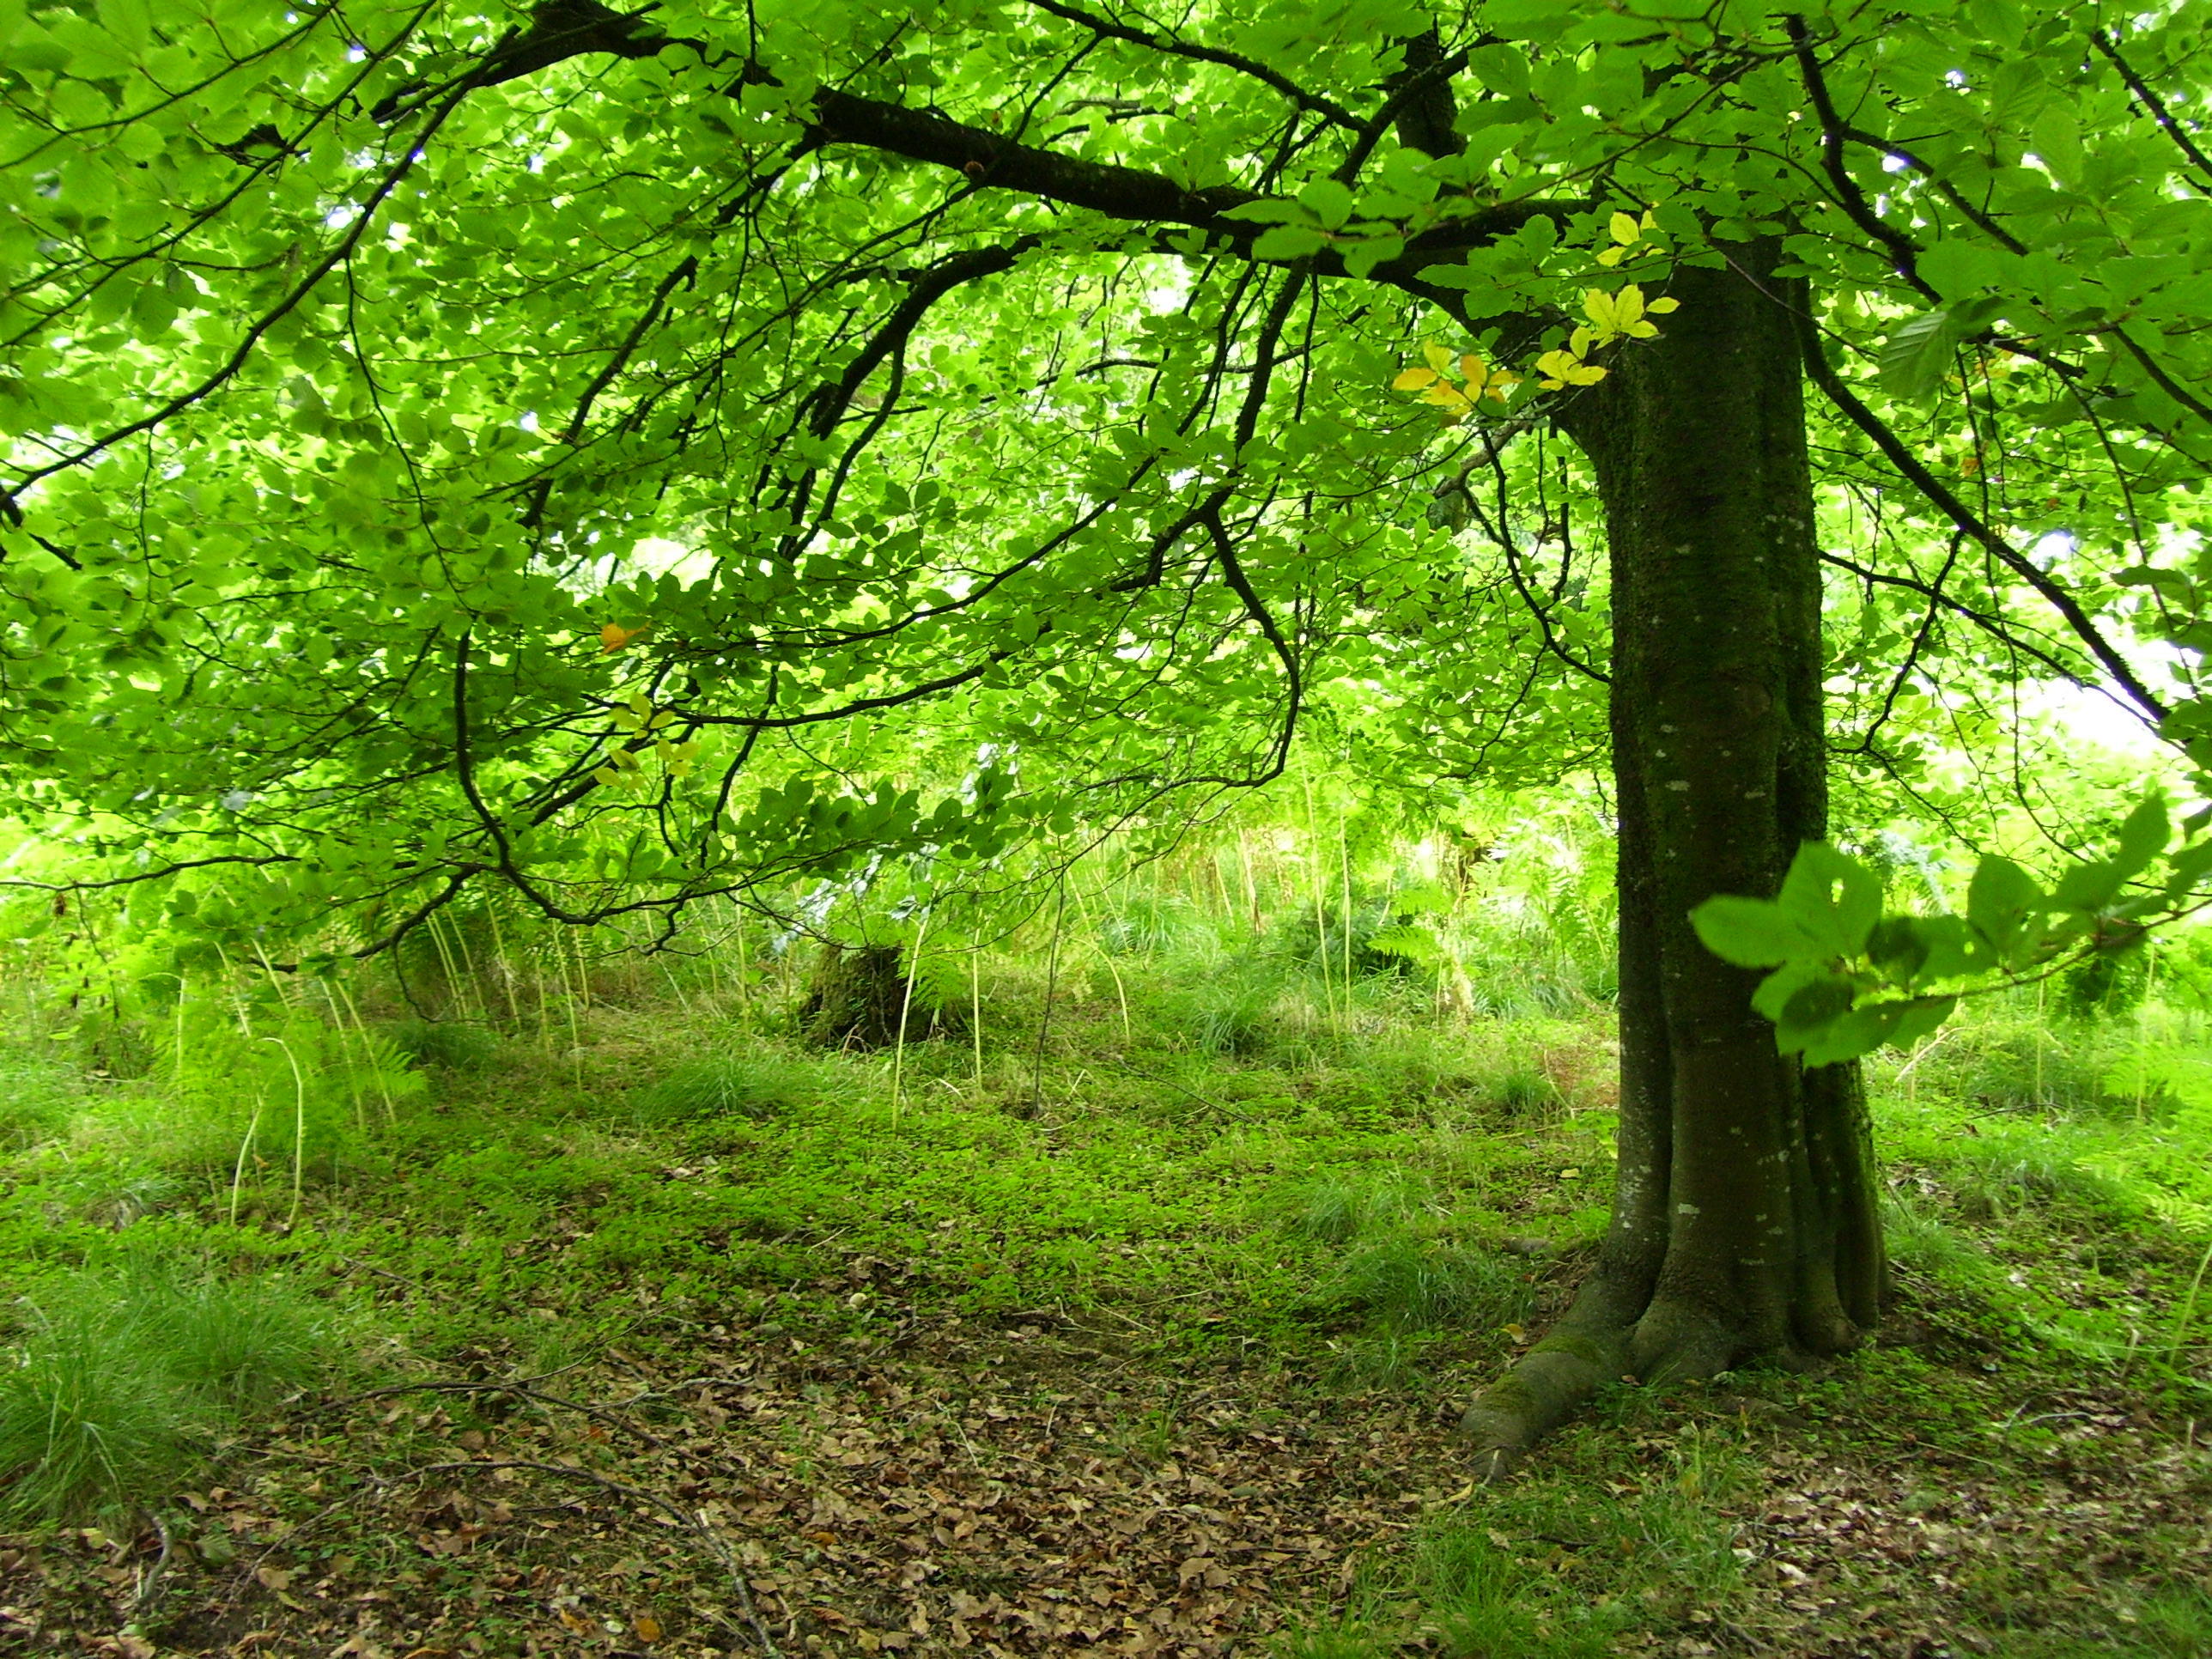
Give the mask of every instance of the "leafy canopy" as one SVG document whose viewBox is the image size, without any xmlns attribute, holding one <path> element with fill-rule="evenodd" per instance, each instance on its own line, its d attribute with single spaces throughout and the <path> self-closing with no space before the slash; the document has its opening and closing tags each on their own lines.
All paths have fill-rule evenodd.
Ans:
<svg viewBox="0 0 2212 1659">
<path fill-rule="evenodd" d="M 1139 10 L 1053 0 L 880 7 L 680 0 L 625 15 L 588 0 L 336 4 L 0 0 L 0 768 L 15 812 L 69 838 L 62 884 L 103 884 L 218 946 L 315 938 L 368 952 L 486 881 L 574 922 L 877 868 L 1002 859 L 1021 839 L 1159 814 L 1170 791 L 1248 787 L 1279 771 L 1303 712 L 1358 725 L 1384 775 L 1552 776 L 1599 751 L 1607 629 L 1586 477 L 1546 416 L 1665 323 L 1669 273 L 1778 238 L 1819 396 L 1842 758 L 1919 791 L 1933 735 L 1997 720 L 1985 688 L 2023 675 L 2105 686 L 2208 765 L 2212 720 L 2194 694 L 2212 558 L 2202 550 L 2212 243 L 2199 0 L 2148 13 L 1993 0 L 1771 9 L 1730 0 L 1200 4 L 1170 30 Z"/>
</svg>

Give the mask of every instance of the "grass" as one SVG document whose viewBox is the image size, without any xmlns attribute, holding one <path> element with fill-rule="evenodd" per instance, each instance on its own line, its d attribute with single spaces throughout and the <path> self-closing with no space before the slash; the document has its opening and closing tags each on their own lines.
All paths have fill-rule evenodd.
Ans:
<svg viewBox="0 0 2212 1659">
<path fill-rule="evenodd" d="M 1384 951 L 1323 957 L 1305 904 L 1274 939 L 1249 933 L 1240 864 L 1188 884 L 1098 895 L 1048 984 L 1042 951 L 1015 947 L 980 964 L 981 1028 L 889 1055 L 816 1051 L 796 1030 L 805 975 L 773 968 L 764 941 L 678 963 L 594 960 L 589 1000 L 532 1006 L 525 974 L 447 995 L 469 1018 L 428 1022 L 367 981 L 326 1006 L 263 983 L 149 1005 L 139 1077 L 87 1070 L 62 1010 L 26 1008 L 0 1100 L 0 1271 L 26 1290 L 0 1375 L 0 1504 L 11 1527 L 166 1510 L 180 1491 L 241 1479 L 240 1435 L 293 1412 L 374 1333 L 383 1379 L 503 1374 L 586 1378 L 620 1361 L 688 1376 L 721 1352 L 865 1352 L 851 1374 L 898 1377 L 915 1326 L 972 1331 L 975 1367 L 929 1409 L 1107 1394 L 1096 1448 L 1140 1471 L 1175 1462 L 1205 1419 L 1182 1390 L 1202 1376 L 1317 1417 L 1436 1416 L 1509 1361 L 1561 1304 L 1603 1222 L 1613 1125 L 1603 968 L 1571 959 L 1603 919 L 1576 874 L 1531 886 L 1525 904 L 1418 912 L 1453 959 L 1418 973 Z M 2212 1240 L 2212 1042 L 2186 1012 L 2155 1002 L 2118 1020 L 1980 1010 L 1919 1059 L 1872 1068 L 1904 1316 L 1893 1342 L 1828 1374 L 1760 1373 L 1671 1397 L 1618 1389 L 1510 1487 L 1467 1492 L 1449 1463 L 1411 1468 L 1373 1500 L 1394 1522 L 1279 1649 L 1313 1659 L 1407 1651 L 1564 1659 L 1650 1640 L 1791 1653 L 1790 1547 L 1771 1511 L 1802 1486 L 1817 1516 L 1854 1505 L 1909 1544 L 1923 1491 L 1988 1515 L 2035 1514 L 2052 1472 L 2091 1456 L 2072 1425 L 2127 1405 L 2169 1426 L 2212 1410 L 2212 1285 L 2189 1291 Z M 2201 1591 L 2160 1577 L 2187 1548 L 2163 1534 L 2069 1601 L 2027 1546 L 1956 1582 L 1954 1623 L 1996 1653 L 2197 1653 L 2212 1614 Z M 1024 1329 L 1073 1334 L 1084 1357 L 1056 1373 Z M 500 1419 L 460 1402 L 424 1435 L 501 1431 Z M 843 1468 L 794 1429 L 788 1468 Z M 1387 883 L 1368 876 L 1354 913 L 1381 918 Z"/>
<path fill-rule="evenodd" d="M 21 1326 L 0 1384 L 0 1516 L 12 1522 L 105 1518 L 165 1499 L 203 1462 L 216 1435 L 321 1375 L 329 1359 L 328 1320 L 320 1309 L 279 1279 L 223 1279 L 139 1263 L 117 1277 L 88 1273 L 58 1278 L 19 1308 Z"/>
<path fill-rule="evenodd" d="M 657 1124 L 702 1123 L 732 1118 L 757 1120 L 786 1115 L 819 1097 L 824 1077 L 817 1066 L 787 1055 L 755 1053 L 712 1055 L 688 1061 L 632 1096 L 641 1121 Z"/>
</svg>

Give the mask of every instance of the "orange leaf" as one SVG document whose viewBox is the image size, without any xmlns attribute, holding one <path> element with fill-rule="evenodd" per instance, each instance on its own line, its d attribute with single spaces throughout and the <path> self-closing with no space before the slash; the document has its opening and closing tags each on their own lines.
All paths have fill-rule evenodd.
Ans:
<svg viewBox="0 0 2212 1659">
<path fill-rule="evenodd" d="M 663 1627 L 658 1620 L 650 1613 L 640 1614 L 633 1622 L 633 1627 L 639 1640 L 648 1644 L 658 1643 L 664 1634 Z"/>
</svg>

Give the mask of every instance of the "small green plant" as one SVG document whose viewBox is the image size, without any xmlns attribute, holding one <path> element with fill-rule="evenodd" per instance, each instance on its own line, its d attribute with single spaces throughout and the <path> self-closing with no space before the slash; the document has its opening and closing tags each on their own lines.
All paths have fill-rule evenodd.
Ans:
<svg viewBox="0 0 2212 1659">
<path fill-rule="evenodd" d="M 147 1364 L 143 1334 L 103 1310 L 66 1306 L 37 1315 L 22 1346 L 0 1371 L 0 1516 L 12 1523 L 40 1519 L 70 1520 L 115 1508 L 169 1488 L 190 1464 L 187 1401 L 158 1370 Z"/>
<path fill-rule="evenodd" d="M 1432 1334 L 1387 1328 L 1352 1336 L 1339 1345 L 1323 1374 L 1327 1382 L 1340 1389 L 1406 1391 L 1416 1387 L 1425 1374 L 1424 1363 L 1437 1340 Z"/>
<path fill-rule="evenodd" d="M 1389 1127 L 1391 1103 L 1382 1083 L 1362 1073 L 1349 1073 L 1326 1077 L 1315 1090 L 1312 1098 L 1315 1108 L 1340 1120 L 1347 1128 L 1367 1133 L 1378 1133 Z"/>
<path fill-rule="evenodd" d="M 1531 1291 L 1522 1269 L 1514 1261 L 1465 1243 L 1426 1238 L 1410 1230 L 1398 1230 L 1370 1240 L 1350 1252 L 1316 1296 L 1323 1308 L 1361 1312 L 1382 1329 L 1401 1333 L 1447 1327 L 1490 1330 L 1519 1321 L 1528 1311 Z"/>
<path fill-rule="evenodd" d="M 167 1172 L 91 1158 L 67 1170 L 56 1183 L 58 1190 L 76 1202 L 83 1218 L 97 1225 L 118 1231 L 173 1204 L 189 1189 L 182 1180 Z"/>
<path fill-rule="evenodd" d="M 1182 1012 L 1191 1045 L 1201 1054 L 1228 1057 L 1250 1057 L 1267 1051 L 1280 1030 L 1275 1011 L 1283 988 L 1273 977 L 1249 970 L 1223 975 L 1186 994 Z"/>
<path fill-rule="evenodd" d="M 70 1067 L 49 1060 L 16 1054 L 0 1056 L 0 1151 L 20 1150 L 52 1139 L 62 1133 L 81 1103 L 80 1089 Z"/>
<path fill-rule="evenodd" d="M 389 1033 L 390 1041 L 412 1064 L 457 1072 L 477 1072 L 489 1066 L 497 1056 L 500 1044 L 497 1034 L 482 1025 L 442 1021 L 410 1021 L 392 1028 Z"/>
<path fill-rule="evenodd" d="M 1486 1087 L 1489 1097 L 1501 1114 L 1516 1120 L 1539 1119 L 1557 1108 L 1560 1098 L 1558 1088 L 1541 1071 L 1529 1066 L 1515 1066 L 1505 1068 L 1487 1079 Z"/>
<path fill-rule="evenodd" d="M 679 1124 L 733 1116 L 761 1120 L 788 1113 L 817 1097 L 822 1084 L 817 1067 L 771 1054 L 713 1055 L 688 1062 L 633 1096 L 632 1104 L 641 1118 L 647 1123 Z"/>
<path fill-rule="evenodd" d="M 326 1362 L 329 1324 L 321 1308 L 280 1280 L 266 1277 L 234 1280 L 161 1279 L 137 1293 L 165 1370 L 194 1400 L 224 1411 L 262 1407 L 312 1382 Z"/>
<path fill-rule="evenodd" d="M 1320 1173 L 1291 1188 L 1283 1198 L 1282 1224 L 1291 1232 L 1330 1245 L 1345 1245 L 1358 1237 L 1402 1226 L 1421 1209 L 1420 1195 L 1406 1177 L 1395 1171 L 1331 1171 Z"/>
<path fill-rule="evenodd" d="M 204 1457 L 214 1433 L 315 1376 L 325 1360 L 328 1324 L 315 1304 L 276 1281 L 192 1279 L 163 1269 L 134 1267 L 119 1280 L 85 1274 L 60 1281 L 25 1307 L 23 1328 L 12 1352 L 0 1352 L 0 1520 L 71 1520 L 143 1507 L 173 1491 Z"/>
<path fill-rule="evenodd" d="M 2136 1639 L 2142 1651 L 2159 1659 L 2188 1659 L 2212 1652 L 2212 1590 L 2193 1586 L 2179 1586 L 2154 1594 L 2139 1611 Z"/>
</svg>

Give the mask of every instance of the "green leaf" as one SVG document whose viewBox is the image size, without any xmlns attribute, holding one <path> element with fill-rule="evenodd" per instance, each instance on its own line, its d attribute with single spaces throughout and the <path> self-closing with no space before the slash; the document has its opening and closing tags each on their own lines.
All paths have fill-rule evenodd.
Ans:
<svg viewBox="0 0 2212 1659">
<path fill-rule="evenodd" d="M 1368 947 L 1374 951 L 1406 959 L 1425 967 L 1442 959 L 1444 954 L 1443 945 L 1428 927 L 1419 923 L 1401 923 L 1375 930 L 1368 938 Z"/>
<path fill-rule="evenodd" d="M 1917 917 L 1897 916 L 1882 919 L 1870 933 L 1866 947 L 1867 957 L 1884 975 L 1900 986 L 1910 986 L 1929 960 L 1931 945 Z"/>
<path fill-rule="evenodd" d="M 1945 981 L 1990 971 L 1999 964 L 1990 943 L 1965 919 L 1953 915 L 1908 918 L 1912 931 L 1927 949 L 1927 957 L 1917 977 L 1925 981 Z"/>
<path fill-rule="evenodd" d="M 1904 1006 L 1905 1012 L 1886 1039 L 1892 1045 L 1910 1049 L 1942 1026 L 1954 1012 L 1959 1000 L 1954 996 L 1920 999 Z"/>
<path fill-rule="evenodd" d="M 1297 199 L 1319 222 L 1323 228 L 1333 230 L 1340 228 L 1351 219 L 1355 207 L 1355 198 L 1350 189 L 1334 179 L 1324 177 L 1309 182 L 1298 191 Z"/>
<path fill-rule="evenodd" d="M 1303 258 L 1318 252 L 1327 245 L 1328 238 L 1322 231 L 1310 225 L 1297 224 L 1279 226 L 1264 232 L 1255 240 L 1252 257 L 1264 260 L 1286 260 Z"/>
<path fill-rule="evenodd" d="M 1948 311 L 1941 309 L 1916 314 L 1893 327 L 1876 358 L 1879 379 L 1885 388 L 1906 401 L 1923 402 L 1935 396 L 1953 365 L 1956 343 Z"/>
<path fill-rule="evenodd" d="M 1385 234 L 1367 239 L 1344 247 L 1342 251 L 1346 271 L 1354 277 L 1366 277 L 1378 265 L 1397 258 L 1405 251 L 1405 242 L 1403 237 L 1395 234 Z"/>
<path fill-rule="evenodd" d="M 2113 861 L 2123 879 L 2130 879 L 2147 869 L 2167 845 L 2171 834 L 2168 811 L 2163 796 L 2154 793 L 2134 807 L 2118 832 L 2118 845 Z"/>
<path fill-rule="evenodd" d="M 1979 244 L 1963 240 L 1947 240 L 1936 243 L 1922 252 L 1916 262 L 1921 275 L 1948 301 L 1954 301 L 1983 289 L 2001 280 L 2004 273 L 2003 261 L 1996 251 Z M 1931 317 L 1948 313 L 1930 313 Z"/>
<path fill-rule="evenodd" d="M 1802 988 L 1829 975 L 1828 970 L 1815 963 L 1802 961 L 1788 963 L 1766 976 L 1754 990 L 1752 1000 L 1753 1010 L 1771 1021 L 1779 1022 L 1791 999 Z"/>
<path fill-rule="evenodd" d="M 1308 210 L 1299 203 L 1279 198 L 1267 198 L 1226 209 L 1219 216 L 1231 220 L 1273 224 L 1306 222 L 1310 216 Z"/>
<path fill-rule="evenodd" d="M 1474 77 L 1486 86 L 1516 98 L 1528 97 L 1532 88 L 1531 68 L 1527 54 L 1510 45 L 1501 43 L 1478 47 L 1469 54 L 1468 65 Z"/>
<path fill-rule="evenodd" d="M 1806 1067 L 1834 1064 L 1856 1059 L 1893 1040 L 1905 1018 L 1905 1005 L 1886 1004 L 1850 1010 L 1804 1027 L 1785 1040 L 1778 1029 L 1778 1039 L 1785 1052 L 1798 1052 Z"/>
<path fill-rule="evenodd" d="M 1872 872 L 1825 842 L 1802 843 L 1788 872 L 1776 902 L 1785 916 L 1808 936 L 1822 953 L 1848 958 L 1860 955 L 1882 910 L 1882 883 Z"/>
<path fill-rule="evenodd" d="M 2194 897 L 2198 884 L 2212 868 L 2212 837 L 2176 850 L 2168 860 L 2168 877 L 2163 899 L 2169 905 L 2179 905 Z"/>
<path fill-rule="evenodd" d="M 1410 883 L 1391 893 L 1389 902 L 1393 912 L 1401 917 L 1427 914 L 1449 914 L 1455 906 L 1455 896 L 1440 881 L 1428 880 Z"/>
<path fill-rule="evenodd" d="M 2002 966 L 2025 966 L 2041 936 L 2040 919 L 2051 903 L 2037 884 L 2016 863 L 1998 854 L 1983 858 L 1969 885 L 1967 919 L 1990 944 Z"/>
<path fill-rule="evenodd" d="M 1820 954 L 1820 943 L 1790 916 L 1777 902 L 1723 895 L 1708 900 L 1692 911 L 1690 918 L 1694 931 L 1709 951 L 1734 965 L 1748 968 L 1773 966 L 1791 960 Z"/>
<path fill-rule="evenodd" d="M 2051 906 L 2057 910 L 2095 915 L 2105 909 L 2118 893 L 2125 878 L 2116 860 L 2097 860 L 2078 863 L 2063 871 L 2051 893 Z"/>
<path fill-rule="evenodd" d="M 1851 1011 L 1856 993 L 1853 981 L 1843 975 L 1822 971 L 1796 987 L 1784 1003 L 1776 1024 L 1777 1047 L 1784 1053 L 1798 1053 L 1823 1043 L 1832 1028 Z"/>
<path fill-rule="evenodd" d="M 2028 135 L 2031 149 L 2059 183 L 2070 189 L 2079 189 L 2083 182 L 2086 160 L 2080 125 L 2073 112 L 2062 102 L 2048 105 L 2031 125 Z"/>
</svg>

